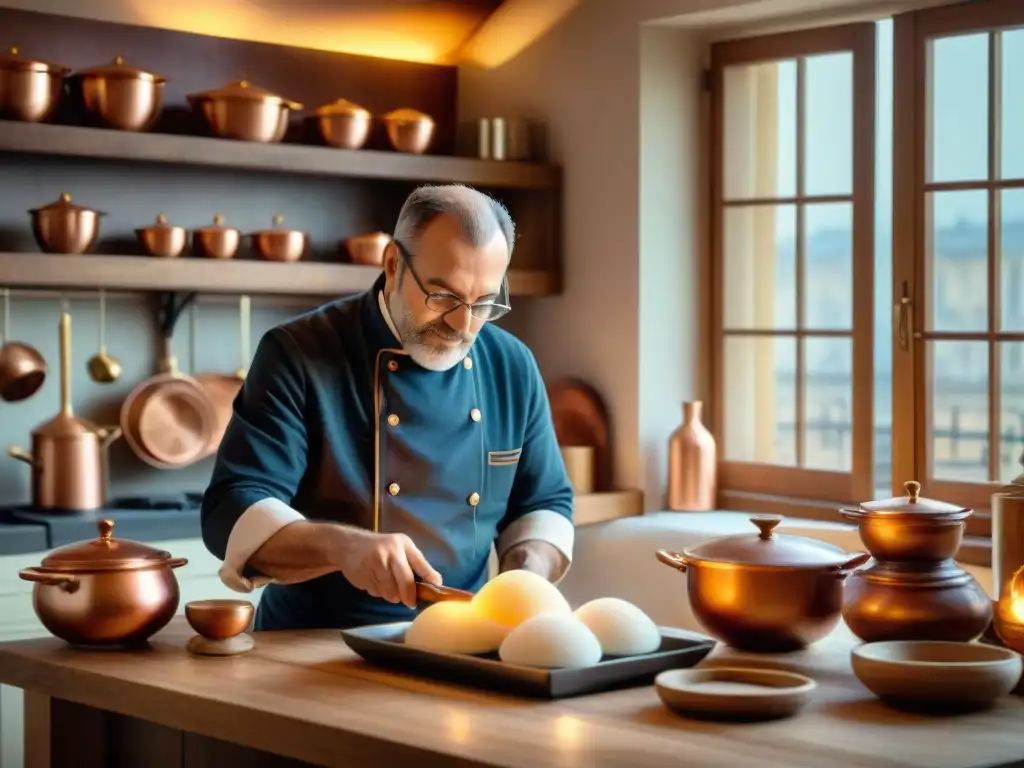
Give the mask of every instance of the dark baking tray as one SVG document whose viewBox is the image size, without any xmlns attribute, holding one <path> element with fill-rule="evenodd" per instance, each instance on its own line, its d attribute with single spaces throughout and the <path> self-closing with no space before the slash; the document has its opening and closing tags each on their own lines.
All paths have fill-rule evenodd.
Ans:
<svg viewBox="0 0 1024 768">
<path fill-rule="evenodd" d="M 395 622 L 340 631 L 348 646 L 367 662 L 406 673 L 441 679 L 475 687 L 527 696 L 554 699 L 651 684 L 658 673 L 667 669 L 692 667 L 706 657 L 717 643 L 711 638 L 700 634 L 672 628 L 659 627 L 663 640 L 659 650 L 649 654 L 627 657 L 606 656 L 597 664 L 586 668 L 549 670 L 502 663 L 496 654 L 476 656 L 431 652 L 404 646 L 404 635 L 411 622 Z"/>
</svg>

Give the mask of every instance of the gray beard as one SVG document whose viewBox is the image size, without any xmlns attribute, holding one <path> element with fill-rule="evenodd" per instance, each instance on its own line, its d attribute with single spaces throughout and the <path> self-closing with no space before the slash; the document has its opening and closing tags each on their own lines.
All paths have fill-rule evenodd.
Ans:
<svg viewBox="0 0 1024 768">
<path fill-rule="evenodd" d="M 413 316 L 396 289 L 387 299 L 388 308 L 404 349 L 417 364 L 428 370 L 439 372 L 447 371 L 463 360 L 468 353 L 473 342 L 464 342 L 454 347 L 445 346 L 435 341 L 437 337 L 431 329 L 431 325 L 417 326 Z"/>
</svg>

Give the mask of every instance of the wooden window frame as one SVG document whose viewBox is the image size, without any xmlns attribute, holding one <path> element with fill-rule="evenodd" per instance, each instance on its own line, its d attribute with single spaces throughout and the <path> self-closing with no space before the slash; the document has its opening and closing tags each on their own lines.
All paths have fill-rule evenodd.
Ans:
<svg viewBox="0 0 1024 768">
<path fill-rule="evenodd" d="M 712 397 L 711 423 L 724 435 L 724 344 L 730 329 L 725 329 L 724 214 L 727 208 L 738 203 L 796 204 L 798 212 L 804 203 L 852 201 L 852 314 L 850 331 L 832 332 L 801 329 L 802 309 L 803 230 L 801 213 L 797 214 L 797 328 L 781 330 L 736 329 L 736 336 L 800 338 L 839 336 L 852 339 L 852 369 L 858 372 L 852 383 L 852 471 L 843 472 L 725 460 L 723 440 L 719 440 L 720 506 L 752 511 L 792 514 L 796 505 L 799 514 L 836 520 L 839 505 L 872 499 L 873 447 L 873 394 L 875 118 L 876 33 L 874 23 L 858 23 L 717 43 L 711 48 L 711 229 L 709 236 L 712 257 L 711 338 L 710 348 Z M 729 201 L 724 198 L 725 100 L 721 83 L 725 67 L 793 59 L 798 61 L 796 162 L 797 196 L 783 199 Z M 839 52 L 853 53 L 853 130 L 852 189 L 848 195 L 804 195 L 804 169 L 803 114 L 806 104 L 803 82 L 804 57 Z M 798 461 L 802 453 L 803 426 L 802 361 L 798 351 L 796 440 Z"/>
</svg>

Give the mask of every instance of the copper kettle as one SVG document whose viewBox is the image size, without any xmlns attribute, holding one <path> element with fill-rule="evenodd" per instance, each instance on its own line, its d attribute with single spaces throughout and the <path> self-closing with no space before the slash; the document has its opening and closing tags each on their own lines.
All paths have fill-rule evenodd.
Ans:
<svg viewBox="0 0 1024 768">
<path fill-rule="evenodd" d="M 36 428 L 32 434 L 32 453 L 16 447 L 8 448 L 8 456 L 28 463 L 32 468 L 32 496 L 34 506 L 38 508 L 73 511 L 94 510 L 106 505 L 106 455 L 108 446 L 122 435 L 119 427 L 103 428 L 73 414 L 70 399 L 71 318 L 67 312 L 62 312 L 59 325 L 60 361 L 60 412 L 52 419 Z"/>
</svg>

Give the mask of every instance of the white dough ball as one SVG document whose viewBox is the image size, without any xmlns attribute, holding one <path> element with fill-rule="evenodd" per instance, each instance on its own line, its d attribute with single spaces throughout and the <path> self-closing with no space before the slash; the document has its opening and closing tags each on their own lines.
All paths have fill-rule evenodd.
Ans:
<svg viewBox="0 0 1024 768">
<path fill-rule="evenodd" d="M 526 620 L 510 632 L 499 648 L 499 657 L 504 662 L 526 666 L 554 669 L 587 667 L 598 663 L 602 656 L 602 649 L 596 636 L 581 622 L 570 614 L 549 613 L 538 615 Z"/>
<path fill-rule="evenodd" d="M 639 608 L 628 601 L 612 597 L 594 599 L 575 611 L 574 616 L 590 629 L 599 640 L 602 650 L 605 654 L 617 656 L 628 656 L 652 653 L 658 650 L 661 644 L 661 636 L 656 624 Z"/>
<path fill-rule="evenodd" d="M 549 613 L 571 615 L 571 607 L 556 587 L 540 575 L 524 570 L 510 570 L 500 574 L 484 584 L 474 597 L 472 602 L 481 615 L 510 628 L 516 627 L 524 621 L 540 614 Z"/>
<path fill-rule="evenodd" d="M 416 617 L 406 632 L 404 641 L 406 645 L 423 650 L 446 653 L 475 655 L 495 652 L 511 630 L 479 614 L 470 602 L 444 601 L 428 606 Z"/>
</svg>

